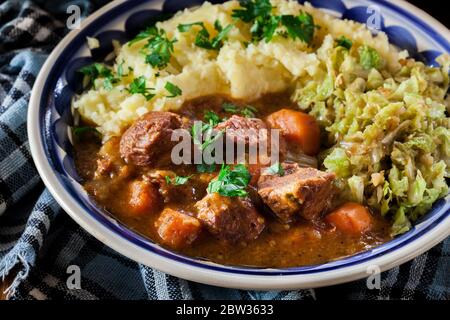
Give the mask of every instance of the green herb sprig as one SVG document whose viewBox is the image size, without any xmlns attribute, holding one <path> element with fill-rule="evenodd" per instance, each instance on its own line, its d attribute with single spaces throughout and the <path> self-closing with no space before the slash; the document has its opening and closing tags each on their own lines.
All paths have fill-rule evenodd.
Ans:
<svg viewBox="0 0 450 320">
<path fill-rule="evenodd" d="M 170 82 L 167 82 L 165 86 L 165 88 L 170 94 L 171 95 L 167 96 L 169 98 L 173 98 L 182 95 L 182 91 L 179 87 L 174 84 Z"/>
<path fill-rule="evenodd" d="M 95 80 L 98 78 L 103 78 L 103 85 L 105 89 L 109 91 L 113 88 L 113 84 L 119 81 L 114 75 L 112 70 L 106 66 L 100 63 L 93 63 L 93 64 L 80 68 L 78 71 L 85 75 L 89 80 L 89 84 L 95 85 Z"/>
<path fill-rule="evenodd" d="M 256 107 L 249 105 L 244 106 L 243 108 L 236 105 L 232 103 L 227 102 L 222 105 L 222 108 L 225 112 L 233 114 L 239 114 L 245 117 L 250 118 L 254 118 L 258 112 L 258 110 Z"/>
<path fill-rule="evenodd" d="M 344 48 L 348 50 L 350 50 L 353 44 L 352 41 L 344 36 L 341 36 L 335 40 L 337 46 L 343 47 Z"/>
<path fill-rule="evenodd" d="M 223 28 L 217 19 L 214 24 L 214 27 L 218 34 L 210 40 L 210 34 L 206 28 L 203 22 L 197 22 L 186 24 L 179 24 L 177 27 L 180 32 L 187 32 L 191 30 L 195 26 L 201 27 L 196 36 L 194 42 L 195 45 L 202 48 L 212 50 L 218 50 L 222 47 L 227 36 L 233 27 L 232 23 Z"/>
<path fill-rule="evenodd" d="M 147 88 L 146 84 L 146 80 L 145 77 L 141 76 L 137 78 L 135 78 L 130 84 L 128 89 L 127 87 L 127 91 L 132 94 L 142 94 L 145 98 L 147 101 L 152 99 L 152 98 L 156 95 L 150 92 L 154 88 Z"/>
<path fill-rule="evenodd" d="M 217 178 L 210 182 L 207 189 L 208 193 L 218 193 L 223 196 L 232 197 L 238 196 L 240 197 L 244 197 L 248 195 L 248 192 L 245 190 L 249 183 L 251 178 L 251 176 L 248 170 L 245 165 L 241 164 L 236 165 L 232 168 L 228 165 L 223 164 Z"/>
<path fill-rule="evenodd" d="M 289 37 L 295 40 L 297 38 L 309 44 L 310 44 L 313 38 L 315 30 L 318 26 L 315 25 L 313 17 L 309 13 L 301 12 L 297 16 L 291 15 L 281 15 L 281 16 L 272 14 L 272 10 L 273 8 L 269 0 L 241 0 L 239 1 L 241 8 L 233 10 L 232 17 L 252 24 L 250 29 L 252 36 L 252 41 L 255 42 L 263 40 L 267 42 L 270 42 L 275 34 L 277 33 L 284 37 Z M 279 30 L 280 27 L 284 27 L 285 30 Z"/>
<path fill-rule="evenodd" d="M 145 56 L 145 62 L 151 65 L 152 67 L 161 69 L 167 66 L 174 51 L 174 44 L 178 39 L 169 39 L 166 33 L 163 29 L 159 29 L 154 26 L 151 26 L 146 29 L 138 34 L 134 39 L 128 42 L 128 47 L 138 42 L 143 40 L 148 39 L 141 51 Z"/>
<path fill-rule="evenodd" d="M 174 178 L 168 177 L 170 176 L 165 176 L 166 183 L 169 185 L 172 185 L 170 184 L 177 186 L 186 184 L 192 177 L 194 175 L 189 175 L 191 176 L 175 176 Z"/>
</svg>

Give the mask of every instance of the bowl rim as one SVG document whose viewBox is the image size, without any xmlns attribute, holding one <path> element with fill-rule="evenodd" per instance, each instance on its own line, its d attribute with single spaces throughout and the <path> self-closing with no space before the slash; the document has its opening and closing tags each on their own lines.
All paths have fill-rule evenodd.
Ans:
<svg viewBox="0 0 450 320">
<path fill-rule="evenodd" d="M 89 233 L 109 247 L 135 261 L 181 278 L 207 284 L 225 287 L 245 289 L 288 289 L 311 288 L 341 283 L 359 279 L 369 276 L 373 266 L 378 266 L 380 271 L 384 271 L 410 260 L 434 246 L 450 235 L 450 215 L 446 214 L 440 221 L 435 221 L 417 236 L 402 246 L 356 264 L 344 265 L 331 270 L 298 274 L 280 274 L 272 273 L 268 275 L 256 272 L 249 273 L 227 270 L 228 266 L 222 266 L 223 272 L 216 268 L 211 268 L 210 264 L 201 262 L 197 264 L 179 262 L 160 253 L 151 251 L 137 244 L 114 232 L 100 221 L 84 210 L 80 205 L 67 191 L 50 165 L 45 153 L 44 142 L 41 135 L 40 118 L 41 96 L 43 92 L 45 82 L 55 61 L 78 33 L 96 19 L 127 0 L 115 0 L 96 11 L 82 22 L 79 30 L 73 30 L 57 45 L 45 62 L 35 82 L 30 99 L 28 112 L 27 125 L 30 150 L 37 169 L 44 183 L 52 195 L 65 211 L 82 227 Z M 403 14 L 416 21 L 424 20 L 423 25 L 446 39 L 450 39 L 450 31 L 439 22 L 421 10 L 406 2 L 401 1 L 402 8 L 392 2 L 394 1 L 380 0 L 376 3 L 387 4 Z M 447 206 L 443 209 L 449 211 L 448 200 Z"/>
</svg>

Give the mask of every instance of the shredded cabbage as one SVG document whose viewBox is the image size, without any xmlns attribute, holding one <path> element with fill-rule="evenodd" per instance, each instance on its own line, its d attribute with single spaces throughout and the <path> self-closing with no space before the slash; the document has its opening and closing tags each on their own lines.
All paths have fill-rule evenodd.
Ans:
<svg viewBox="0 0 450 320">
<path fill-rule="evenodd" d="M 421 62 L 405 58 L 399 61 L 401 67 L 397 70 L 389 69 L 375 49 L 364 45 L 354 44 L 349 51 L 339 46 L 329 49 L 329 42 L 319 50 L 320 67 L 316 74 L 298 80 L 293 97 L 301 109 L 306 110 L 318 120 L 328 137 L 328 148 L 321 155 L 324 168 L 335 173 L 339 179 L 338 185 L 349 200 L 365 203 L 392 221 L 392 236 L 407 232 L 413 223 L 428 211 L 436 200 L 447 195 L 449 191 L 446 178 L 450 178 L 450 100 L 448 96 L 450 55 L 446 54 L 438 58 L 441 67 L 427 67 Z"/>
</svg>

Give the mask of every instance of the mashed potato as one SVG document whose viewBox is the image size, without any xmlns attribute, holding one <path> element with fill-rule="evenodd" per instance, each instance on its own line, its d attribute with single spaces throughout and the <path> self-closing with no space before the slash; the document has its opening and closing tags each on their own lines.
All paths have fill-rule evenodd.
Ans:
<svg viewBox="0 0 450 320">
<path fill-rule="evenodd" d="M 252 101 L 268 93 L 283 91 L 293 88 L 307 78 L 321 79 L 323 75 L 319 54 L 325 50 L 327 35 L 331 40 L 342 35 L 352 40 L 354 44 L 363 43 L 375 48 L 390 69 L 399 68 L 397 51 L 388 42 L 386 35 L 381 33 L 374 37 L 363 25 L 350 21 L 340 20 L 315 9 L 308 4 L 304 6 L 295 1 L 271 0 L 275 13 L 296 15 L 302 10 L 312 14 L 315 23 L 321 27 L 315 33 L 313 43 L 310 47 L 304 42 L 276 35 L 270 42 L 251 43 L 250 24 L 235 20 L 231 16 L 233 10 L 239 7 L 237 0 L 218 5 L 213 5 L 207 2 L 200 7 L 192 10 L 187 9 L 177 14 L 169 20 L 157 24 L 158 28 L 165 30 L 169 38 L 176 38 L 173 55 L 168 66 L 162 70 L 157 69 L 146 63 L 144 55 L 140 51 L 147 41 L 143 40 L 130 46 L 126 44 L 119 50 L 113 70 L 117 71 L 120 64 L 124 71 L 130 70 L 126 76 L 121 77 L 111 90 L 107 90 L 101 85 L 102 79 L 95 80 L 98 85 L 76 98 L 73 105 L 85 119 L 95 124 L 100 132 L 107 138 L 118 134 L 139 116 L 151 110 L 176 110 L 187 100 L 201 96 L 213 94 L 227 94 L 234 98 Z M 214 24 L 217 19 L 223 26 L 235 24 L 221 50 L 207 50 L 194 45 L 195 32 L 178 32 L 177 25 L 202 21 L 211 35 L 215 35 Z M 147 87 L 154 88 L 155 97 L 147 101 L 143 95 L 129 93 L 126 89 L 133 80 L 141 76 L 146 78 Z M 164 86 L 169 81 L 183 90 L 181 95 L 174 98 L 168 98 Z"/>
</svg>

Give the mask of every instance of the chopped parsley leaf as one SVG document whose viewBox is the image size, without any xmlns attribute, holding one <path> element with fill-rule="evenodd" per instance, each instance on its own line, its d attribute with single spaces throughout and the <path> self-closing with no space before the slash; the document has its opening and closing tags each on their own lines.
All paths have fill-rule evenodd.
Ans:
<svg viewBox="0 0 450 320">
<path fill-rule="evenodd" d="M 184 24 L 179 24 L 177 27 L 178 31 L 181 32 L 188 32 L 194 26 L 199 26 L 204 27 L 204 26 L 203 22 L 196 22 L 192 23 Z"/>
<path fill-rule="evenodd" d="M 232 103 L 224 103 L 222 106 L 223 110 L 226 112 L 234 114 L 239 114 L 248 118 L 252 118 L 255 117 L 255 116 L 258 111 L 254 106 L 248 105 L 241 109 L 240 107 Z"/>
<path fill-rule="evenodd" d="M 299 16 L 289 15 L 285 15 L 281 16 L 281 23 L 286 29 L 288 35 L 294 40 L 298 38 L 303 41 L 309 44 L 313 40 L 314 33 L 316 26 L 314 23 L 313 17 L 308 13 L 304 12 L 300 12 Z"/>
<path fill-rule="evenodd" d="M 170 82 L 167 82 L 165 86 L 165 89 L 172 95 L 166 97 L 170 98 L 173 98 L 182 94 L 182 90 L 177 86 L 174 84 Z"/>
<path fill-rule="evenodd" d="M 352 46 L 352 41 L 344 36 L 342 36 L 335 40 L 337 46 L 343 47 L 347 49 L 349 51 Z"/>
<path fill-rule="evenodd" d="M 252 41 L 257 41 L 264 40 L 267 42 L 271 41 L 275 33 L 284 37 L 289 37 L 295 40 L 297 38 L 309 44 L 313 38 L 314 32 L 317 27 L 314 23 L 313 17 L 309 13 L 301 12 L 297 16 L 291 15 L 282 15 L 280 16 L 272 14 L 272 7 L 269 0 L 241 0 L 239 1 L 241 8 L 233 10 L 232 17 L 237 18 L 247 23 L 252 23 L 250 30 L 252 35 Z M 276 30 L 281 26 L 283 26 L 285 30 Z"/>
<path fill-rule="evenodd" d="M 222 47 L 228 33 L 233 27 L 232 23 L 224 28 L 221 26 L 220 22 L 216 20 L 214 26 L 218 34 L 210 40 L 210 34 L 206 28 L 203 22 L 197 22 L 186 24 L 179 24 L 177 27 L 180 32 L 186 32 L 192 29 L 192 27 L 197 26 L 201 27 L 196 36 L 194 42 L 196 46 L 206 49 L 213 50 L 217 50 Z"/>
<path fill-rule="evenodd" d="M 147 88 L 146 85 L 146 81 L 145 77 L 141 76 L 139 77 L 134 79 L 127 90 L 129 92 L 132 94 L 141 94 L 145 97 L 147 101 L 152 99 L 155 95 L 149 92 L 154 89 L 152 88 Z"/>
<path fill-rule="evenodd" d="M 147 38 L 154 37 L 155 37 L 158 35 L 158 31 L 156 27 L 155 26 L 151 26 L 140 32 L 135 38 L 128 42 L 128 46 L 130 46 L 138 42 Z"/>
<path fill-rule="evenodd" d="M 224 103 L 222 106 L 222 107 L 225 112 L 232 113 L 238 113 L 238 107 L 232 103 Z"/>
<path fill-rule="evenodd" d="M 251 178 L 251 176 L 248 170 L 245 165 L 241 164 L 236 165 L 232 168 L 228 165 L 223 164 L 217 178 L 210 182 L 207 189 L 208 193 L 218 193 L 223 196 L 233 197 L 236 196 L 243 197 L 248 195 L 247 191 L 245 190 L 249 183 Z"/>
<path fill-rule="evenodd" d="M 149 64 L 155 68 L 163 68 L 167 66 L 173 53 L 174 49 L 173 44 L 178 40 L 174 39 L 170 40 L 163 29 L 158 29 L 155 27 L 150 27 L 139 35 L 136 37 L 141 39 L 149 38 L 146 44 L 141 51 L 145 54 L 145 62 Z"/>
<path fill-rule="evenodd" d="M 213 111 L 209 110 L 207 111 L 206 111 L 204 116 L 204 120 L 208 122 L 210 125 L 215 126 L 221 122 L 221 120 L 218 114 Z"/>
<path fill-rule="evenodd" d="M 98 78 L 103 78 L 103 85 L 106 90 L 111 90 L 113 86 L 113 83 L 117 83 L 119 80 L 115 78 L 112 70 L 104 65 L 100 63 L 95 63 L 81 68 L 80 67 L 79 72 L 83 73 L 89 80 L 89 84 L 95 85 L 94 81 Z"/>
<path fill-rule="evenodd" d="M 216 164 L 207 164 L 203 163 L 201 164 L 197 164 L 196 166 L 197 172 L 202 173 L 211 173 L 215 171 L 216 169 Z"/>
<path fill-rule="evenodd" d="M 248 105 L 239 113 L 244 116 L 248 118 L 253 118 L 257 115 L 256 114 L 258 111 L 255 107 Z"/>
<path fill-rule="evenodd" d="M 191 135 L 193 138 L 194 144 L 199 146 L 202 151 L 206 149 L 210 145 L 220 138 L 223 134 L 223 131 L 218 131 L 218 132 L 214 130 L 214 125 L 211 123 L 204 123 L 200 121 L 195 121 L 191 129 Z"/>
<path fill-rule="evenodd" d="M 171 184 L 176 186 L 181 185 L 183 185 L 187 183 L 188 181 L 192 176 L 192 175 L 188 176 L 175 176 L 172 180 L 169 176 L 165 176 L 166 183 L 170 185 Z"/>
</svg>

